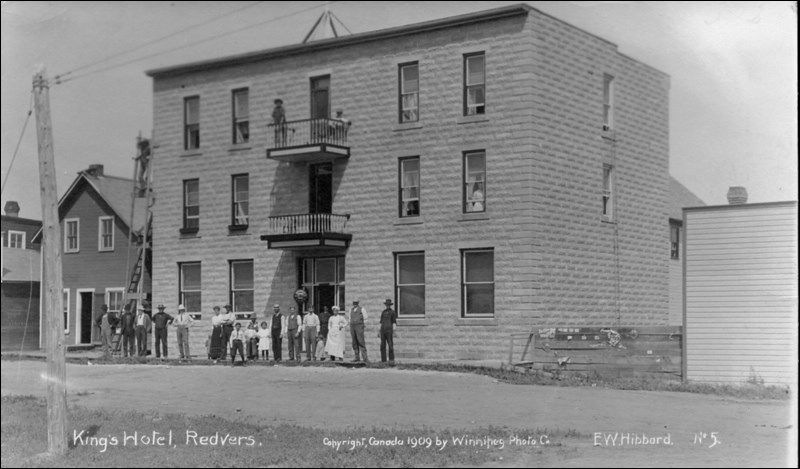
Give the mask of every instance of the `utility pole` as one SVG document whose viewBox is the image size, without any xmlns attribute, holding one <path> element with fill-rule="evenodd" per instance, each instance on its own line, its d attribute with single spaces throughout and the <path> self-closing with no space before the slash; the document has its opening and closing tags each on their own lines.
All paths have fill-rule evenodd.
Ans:
<svg viewBox="0 0 800 469">
<path fill-rule="evenodd" d="M 40 196 L 42 211 L 43 251 L 43 312 L 46 326 L 44 338 L 47 363 L 46 375 L 47 393 L 48 453 L 52 455 L 65 455 L 67 447 L 66 417 L 66 384 L 65 345 L 63 317 L 63 299 L 61 233 L 57 203 L 56 173 L 55 169 L 49 99 L 49 85 L 44 67 L 40 67 L 33 80 L 40 181 Z"/>
</svg>

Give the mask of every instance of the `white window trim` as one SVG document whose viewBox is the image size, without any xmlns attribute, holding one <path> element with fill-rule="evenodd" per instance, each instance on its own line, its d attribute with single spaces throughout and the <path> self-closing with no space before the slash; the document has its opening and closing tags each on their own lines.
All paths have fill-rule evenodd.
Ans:
<svg viewBox="0 0 800 469">
<path fill-rule="evenodd" d="M 424 282 L 420 284 L 400 284 L 400 258 L 406 256 L 422 256 L 423 260 L 423 277 L 425 272 L 425 251 L 419 252 L 399 252 L 395 253 L 395 274 L 396 278 L 395 287 L 395 292 L 397 304 L 397 314 L 398 319 L 403 318 L 421 319 L 427 316 L 424 314 L 408 314 L 400 316 L 401 299 L 400 298 L 400 288 L 404 286 L 421 286 L 426 287 L 426 283 Z"/>
<path fill-rule="evenodd" d="M 64 220 L 64 253 L 76 253 L 80 252 L 80 218 L 70 218 Z M 76 249 L 70 249 L 68 243 L 69 231 L 68 227 L 71 222 L 76 222 Z"/>
<path fill-rule="evenodd" d="M 69 288 L 63 288 L 63 293 L 66 293 L 66 303 L 63 307 L 67 313 L 67 321 L 66 319 L 65 324 L 64 335 L 68 335 L 70 330 L 69 327 L 69 319 L 71 311 L 70 310 L 70 301 L 71 297 Z M 62 313 L 63 315 L 63 310 Z"/>
<path fill-rule="evenodd" d="M 26 232 L 22 231 L 9 230 L 7 236 L 7 244 L 8 248 L 21 249 L 26 249 Z M 12 236 L 21 236 L 21 246 L 11 247 L 11 240 Z"/>
<path fill-rule="evenodd" d="M 114 251 L 115 247 L 115 216 L 100 216 L 98 219 L 98 251 L 105 252 Z M 103 221 L 110 220 L 111 222 L 111 247 L 103 247 Z"/>
<path fill-rule="evenodd" d="M 80 288 L 76 290 L 76 294 L 75 323 L 75 345 L 81 345 L 82 320 L 81 313 L 83 307 L 81 293 L 91 293 L 92 301 L 94 303 L 95 288 L 88 288 L 80 289 Z M 92 342 L 93 328 L 90 328 L 89 337 L 87 344 L 91 344 Z M 90 318 L 93 322 L 94 317 Z M 96 305 L 92 304 L 93 308 Z"/>
<path fill-rule="evenodd" d="M 125 287 L 116 287 L 114 288 L 105 288 L 105 294 L 104 298 L 105 304 L 109 306 L 109 311 L 120 313 L 124 308 L 124 304 L 120 304 L 120 309 L 117 310 L 111 309 L 110 293 L 115 293 L 117 292 L 122 293 L 122 299 L 124 302 L 125 296 Z"/>
</svg>

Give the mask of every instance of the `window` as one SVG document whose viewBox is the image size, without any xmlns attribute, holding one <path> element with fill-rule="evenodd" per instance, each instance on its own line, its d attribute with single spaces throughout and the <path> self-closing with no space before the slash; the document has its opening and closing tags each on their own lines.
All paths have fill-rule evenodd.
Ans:
<svg viewBox="0 0 800 469">
<path fill-rule="evenodd" d="M 399 253 L 395 254 L 395 291 L 397 302 L 397 312 L 399 317 L 421 316 L 425 316 L 425 280 L 424 253 Z"/>
<path fill-rule="evenodd" d="M 185 98 L 184 103 L 184 149 L 187 150 L 195 149 L 199 148 L 200 142 L 199 119 L 199 97 L 193 97 Z"/>
<path fill-rule="evenodd" d="M 464 178 L 463 209 L 464 213 L 473 212 L 484 212 L 486 209 L 486 160 L 484 151 L 464 152 Z"/>
<path fill-rule="evenodd" d="M 492 249 L 480 249 L 476 250 L 462 250 L 462 317 L 489 317 L 494 316 L 494 254 Z"/>
<path fill-rule="evenodd" d="M 179 264 L 179 270 L 180 282 L 179 303 L 185 306 L 187 313 L 200 313 L 202 309 L 201 298 L 201 264 L 197 262 L 195 263 L 183 263 Z"/>
<path fill-rule="evenodd" d="M 236 226 L 245 227 L 249 225 L 249 175 L 246 174 L 242 175 L 236 175 L 232 176 L 232 225 Z"/>
<path fill-rule="evenodd" d="M 230 300 L 234 313 L 250 313 L 254 312 L 254 285 L 253 260 L 244 260 L 240 261 L 230 261 Z"/>
<path fill-rule="evenodd" d="M 67 334 L 69 333 L 69 320 L 70 298 L 70 290 L 66 287 L 63 291 L 63 307 L 64 329 L 64 333 Z"/>
<path fill-rule="evenodd" d="M 681 222 L 674 220 L 670 220 L 670 248 L 671 258 L 676 260 L 680 259 L 680 240 Z"/>
<path fill-rule="evenodd" d="M 464 115 L 476 115 L 485 113 L 485 54 L 482 52 L 477 54 L 465 55 L 464 59 Z"/>
<path fill-rule="evenodd" d="M 107 288 L 105 295 L 105 303 L 108 307 L 109 312 L 119 313 L 122 311 L 123 307 L 124 288 Z"/>
<path fill-rule="evenodd" d="M 73 252 L 79 252 L 79 219 L 65 219 L 65 231 L 64 252 L 70 253 Z"/>
<path fill-rule="evenodd" d="M 614 215 L 613 212 L 614 207 L 613 192 L 614 188 L 613 175 L 613 167 L 610 165 L 603 165 L 603 183 L 602 206 L 602 214 L 604 219 L 612 220 Z"/>
<path fill-rule="evenodd" d="M 99 217 L 98 228 L 98 251 L 114 251 L 114 216 L 103 216 Z"/>
<path fill-rule="evenodd" d="M 249 142 L 249 90 L 246 88 L 233 91 L 233 143 L 237 144 Z"/>
<path fill-rule="evenodd" d="M 184 194 L 183 203 L 184 207 L 183 214 L 183 227 L 186 232 L 196 232 L 199 228 L 199 215 L 200 211 L 199 206 L 199 179 L 184 180 Z"/>
<path fill-rule="evenodd" d="M 613 127 L 613 83 L 614 77 L 604 73 L 603 98 L 603 130 L 611 130 Z"/>
<path fill-rule="evenodd" d="M 400 95 L 399 99 L 400 105 L 400 123 L 411 122 L 415 122 L 419 120 L 418 106 L 419 86 L 419 74 L 418 63 L 412 63 L 410 64 L 403 64 L 399 66 L 400 82 Z"/>
<path fill-rule="evenodd" d="M 26 245 L 26 233 L 21 231 L 17 231 L 9 230 L 8 235 L 8 247 L 18 249 L 25 249 Z"/>
<path fill-rule="evenodd" d="M 420 202 L 419 198 L 420 192 L 420 164 L 419 157 L 412 157 L 410 158 L 402 158 L 399 160 L 400 166 L 400 194 L 399 198 L 400 204 L 400 217 L 420 216 Z"/>
</svg>

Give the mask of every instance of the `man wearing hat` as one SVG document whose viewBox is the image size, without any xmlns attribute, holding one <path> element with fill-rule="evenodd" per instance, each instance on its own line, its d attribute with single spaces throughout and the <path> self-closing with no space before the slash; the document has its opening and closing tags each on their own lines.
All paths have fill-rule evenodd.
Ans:
<svg viewBox="0 0 800 469">
<path fill-rule="evenodd" d="M 282 340 L 285 335 L 286 337 L 287 329 L 286 317 L 280 313 L 280 305 L 276 303 L 273 307 L 273 315 L 270 320 L 269 325 L 272 341 L 273 355 L 273 359 L 277 362 L 281 361 L 282 347 Z"/>
<path fill-rule="evenodd" d="M 283 103 L 282 99 L 278 98 L 274 100 L 274 108 L 272 114 L 272 122 L 275 127 L 275 144 L 280 147 L 285 145 L 287 132 L 285 123 L 286 121 L 285 111 L 283 107 Z"/>
<path fill-rule="evenodd" d="M 388 358 L 390 364 L 394 364 L 393 335 L 396 323 L 397 314 L 391 307 L 393 303 L 391 299 L 387 299 L 384 304 L 387 307 L 381 312 L 379 337 L 381 341 L 380 347 L 381 353 L 381 362 L 385 363 L 387 360 L 386 347 L 388 344 Z"/>
<path fill-rule="evenodd" d="M 135 320 L 135 331 L 137 342 L 137 355 L 144 358 L 147 354 L 147 337 L 151 328 L 151 318 L 146 314 L 143 306 L 140 303 L 137 307 L 137 314 Z"/>
<path fill-rule="evenodd" d="M 174 318 L 165 312 L 165 304 L 159 304 L 157 308 L 158 312 L 153 316 L 152 321 L 155 325 L 155 336 L 156 358 L 161 359 L 162 349 L 163 347 L 163 357 L 164 359 L 168 358 L 167 337 L 167 326 L 173 322 Z"/>
<path fill-rule="evenodd" d="M 122 346 L 124 357 L 135 356 L 134 349 L 135 351 L 136 333 L 136 315 L 131 311 L 130 304 L 126 304 L 124 307 L 124 311 L 120 318 L 120 332 L 122 336 Z"/>
<path fill-rule="evenodd" d="M 353 306 L 350 311 L 350 322 L 352 344 L 355 357 L 353 361 L 356 362 L 361 361 L 359 356 L 363 355 L 363 361 L 368 362 L 367 352 L 364 334 L 365 330 L 365 325 L 368 317 L 367 312 L 360 304 L 359 300 L 353 300 Z"/>
<path fill-rule="evenodd" d="M 235 319 L 235 315 L 232 311 L 232 307 L 230 304 L 226 304 L 224 307 L 227 311 L 223 314 L 219 316 L 222 322 L 222 337 L 223 341 L 222 358 L 223 361 L 226 360 L 226 356 L 227 346 L 229 344 L 230 338 L 234 328 Z"/>
<path fill-rule="evenodd" d="M 184 305 L 180 304 L 178 307 L 178 313 L 173 323 L 176 327 L 176 336 L 179 350 L 180 360 L 188 359 L 191 360 L 191 356 L 189 352 L 189 327 L 194 320 L 186 313 Z"/>
</svg>

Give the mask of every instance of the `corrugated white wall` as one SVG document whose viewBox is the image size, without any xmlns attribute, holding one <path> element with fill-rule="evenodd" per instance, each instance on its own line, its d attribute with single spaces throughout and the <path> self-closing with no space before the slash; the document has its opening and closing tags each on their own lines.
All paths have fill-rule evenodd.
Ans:
<svg viewBox="0 0 800 469">
<path fill-rule="evenodd" d="M 689 209 L 684 212 L 685 244 L 685 291 L 686 375 L 688 380 L 710 382 L 742 383 L 751 379 L 762 380 L 767 384 L 791 384 L 796 381 L 798 316 L 797 301 L 797 203 L 776 203 Z"/>
</svg>

